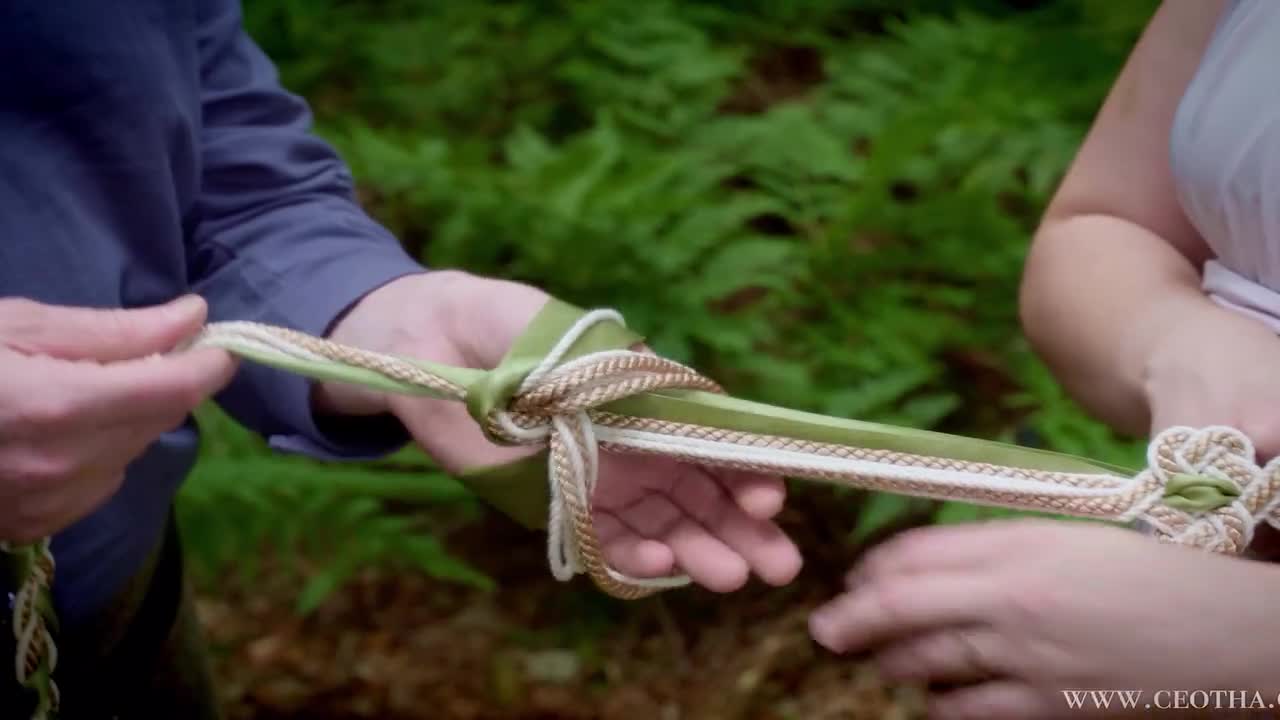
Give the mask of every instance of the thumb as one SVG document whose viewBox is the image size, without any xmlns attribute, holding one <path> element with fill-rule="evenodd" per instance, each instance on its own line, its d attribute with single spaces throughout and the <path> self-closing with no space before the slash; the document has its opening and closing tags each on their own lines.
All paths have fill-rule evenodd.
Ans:
<svg viewBox="0 0 1280 720">
<path fill-rule="evenodd" d="M 99 309 L 53 305 L 27 301 L 0 301 L 0 343 L 21 353 L 44 355 L 70 361 L 89 360 L 107 363 L 167 352 L 200 330 L 207 317 L 207 304 L 197 295 L 186 295 L 165 304 L 136 309 Z"/>
</svg>

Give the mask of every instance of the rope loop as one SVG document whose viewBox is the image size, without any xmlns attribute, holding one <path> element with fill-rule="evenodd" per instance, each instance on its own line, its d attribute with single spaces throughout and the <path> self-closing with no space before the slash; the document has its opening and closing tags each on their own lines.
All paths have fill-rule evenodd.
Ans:
<svg viewBox="0 0 1280 720">
<path fill-rule="evenodd" d="M 540 377 L 531 374 L 511 398 L 506 408 L 493 408 L 483 421 L 488 433 L 500 441 L 509 444 L 545 444 L 553 430 L 552 418 L 572 416 L 585 412 L 591 417 L 596 409 L 618 400 L 651 391 L 667 389 L 692 389 L 718 393 L 723 392 L 719 385 L 677 362 L 635 351 L 620 350 L 595 353 L 557 367 Z"/>
<path fill-rule="evenodd" d="M 679 362 L 632 350 L 610 350 L 597 352 L 561 363 L 575 342 L 596 323 L 608 321 L 624 323 L 617 313 L 605 310 L 585 314 L 562 338 L 542 362 L 525 376 L 504 407 L 492 407 L 482 421 L 486 434 L 498 442 L 508 444 L 545 445 L 549 451 L 550 502 L 548 528 L 548 559 L 553 575 L 564 582 L 584 571 L 603 592 L 624 599 L 639 598 L 664 589 L 688 584 L 688 577 L 630 578 L 609 567 L 597 537 L 593 517 L 594 493 L 599 477 L 599 445 L 592 416 L 597 408 L 627 397 L 662 389 L 693 389 L 722 393 L 720 386 Z M 487 385 L 477 390 L 492 393 Z"/>
</svg>

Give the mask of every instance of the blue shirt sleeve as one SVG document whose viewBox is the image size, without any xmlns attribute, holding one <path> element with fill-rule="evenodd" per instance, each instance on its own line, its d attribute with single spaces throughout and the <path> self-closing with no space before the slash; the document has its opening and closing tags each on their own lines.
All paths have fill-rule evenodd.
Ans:
<svg viewBox="0 0 1280 720">
<path fill-rule="evenodd" d="M 356 203 L 351 175 L 332 147 L 311 132 L 312 117 L 306 102 L 281 88 L 274 65 L 245 32 L 238 0 L 200 0 L 198 42 L 200 64 L 200 185 L 188 235 L 188 270 L 192 287 L 210 303 L 210 320 L 254 320 L 323 336 L 348 308 L 370 291 L 398 277 L 424 271 L 389 232 L 365 214 Z M 312 412 L 310 380 L 248 362 L 216 400 L 233 418 L 267 437 L 274 448 L 335 459 L 372 457 L 398 449 L 409 439 L 404 428 L 391 417 L 320 421 Z"/>
</svg>

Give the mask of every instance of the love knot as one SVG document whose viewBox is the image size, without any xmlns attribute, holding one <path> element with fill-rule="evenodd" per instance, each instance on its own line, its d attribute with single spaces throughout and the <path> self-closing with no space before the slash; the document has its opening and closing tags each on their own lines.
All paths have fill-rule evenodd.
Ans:
<svg viewBox="0 0 1280 720">
<path fill-rule="evenodd" d="M 1257 522 L 1280 523 L 1277 507 L 1280 502 L 1280 461 L 1273 461 L 1265 466 L 1258 466 L 1254 446 L 1247 436 L 1233 427 L 1213 426 L 1199 429 L 1176 427 L 1165 430 L 1154 439 L 1149 450 L 1149 472 L 1156 481 L 1160 490 L 1159 502 L 1147 510 L 1147 515 L 1159 538 L 1167 542 L 1196 546 L 1220 552 L 1239 553 L 1249 547 Z"/>
<path fill-rule="evenodd" d="M 699 390 L 717 393 L 723 392 L 719 385 L 681 363 L 654 355 L 627 350 L 615 350 L 593 353 L 551 368 L 529 370 L 519 366 L 502 367 L 483 376 L 467 390 L 466 402 L 470 412 L 491 439 L 502 444 L 541 444 L 547 442 L 554 429 L 552 419 L 558 417 L 567 418 L 585 414 L 619 400 L 649 392 L 674 389 Z"/>
<path fill-rule="evenodd" d="M 632 579 L 612 569 L 605 558 L 594 525 L 593 499 L 599 476 L 599 449 L 591 413 L 613 402 L 651 391 L 682 389 L 723 392 L 717 384 L 676 361 L 627 349 L 601 350 L 567 360 L 562 359 L 574 342 L 596 322 L 619 319 L 611 313 L 593 312 L 579 320 L 541 361 L 506 362 L 465 388 L 465 401 L 469 412 L 492 442 L 508 445 L 542 445 L 548 448 L 548 482 L 551 495 L 548 522 L 548 558 L 553 577 L 565 581 L 584 571 L 601 590 L 618 598 L 636 598 L 689 583 L 686 577 Z"/>
</svg>

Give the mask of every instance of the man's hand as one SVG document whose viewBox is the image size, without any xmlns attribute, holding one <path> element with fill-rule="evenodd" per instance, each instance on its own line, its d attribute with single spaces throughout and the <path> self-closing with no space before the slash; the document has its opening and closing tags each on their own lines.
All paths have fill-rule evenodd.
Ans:
<svg viewBox="0 0 1280 720">
<path fill-rule="evenodd" d="M 658 577 L 678 572 L 687 573 L 694 582 L 715 591 L 728 592 L 740 588 L 752 573 L 770 584 L 785 585 L 797 575 L 802 564 L 798 550 L 772 520 L 782 506 L 786 492 L 781 478 L 712 471 L 663 459 L 601 453 L 599 481 L 594 496 L 596 526 L 608 561 L 620 572 L 636 577 Z M 488 369 L 494 367 L 548 299 L 546 294 L 529 285 L 441 271 L 401 278 L 364 297 L 334 328 L 329 338 L 346 344 L 459 366 Z M 395 413 L 427 453 L 450 472 L 506 462 L 530 455 L 531 449 L 498 446 L 490 442 L 460 403 L 411 397 L 388 396 L 353 387 L 332 384 L 318 386 L 316 400 L 319 411 L 346 414 Z"/>
<path fill-rule="evenodd" d="M 1280 453 L 1280 379 L 1273 369 L 1280 365 L 1280 338 L 1262 322 L 1206 301 L 1202 307 L 1183 315 L 1179 323 L 1156 342 L 1145 362 L 1145 396 L 1150 409 L 1152 437 L 1170 426 L 1204 427 L 1223 424 L 1238 429 L 1252 440 L 1259 464 L 1265 464 Z M 1265 524 L 1258 527 L 1249 551 L 1253 557 L 1275 561 L 1280 558 L 1280 532 Z"/>
<path fill-rule="evenodd" d="M 20 299 L 0 299 L 0 539 L 24 543 L 55 533 L 90 513 L 120 487 L 126 466 L 162 434 L 178 426 L 197 405 L 231 380 L 236 364 L 224 350 L 203 350 L 158 357 L 198 331 L 206 318 L 205 302 L 194 296 L 163 306 L 136 310 L 97 310 L 48 305 Z"/>
<path fill-rule="evenodd" d="M 848 591 L 817 610 L 809 622 L 814 639 L 835 653 L 872 654 L 889 681 L 933 683 L 956 688 L 935 697 L 931 717 L 989 719 L 1074 717 L 1085 711 L 1069 705 L 1064 690 L 1143 690 L 1142 702 L 1160 703 L 1156 691 L 1231 689 L 1256 691 L 1272 702 L 1280 688 L 1273 672 L 1280 655 L 1273 640 L 1274 598 L 1280 590 L 1280 568 L 1158 543 L 1136 533 L 1097 524 L 1033 521 L 996 521 L 978 526 L 943 526 L 910 531 L 872 550 L 848 576 Z"/>
</svg>

